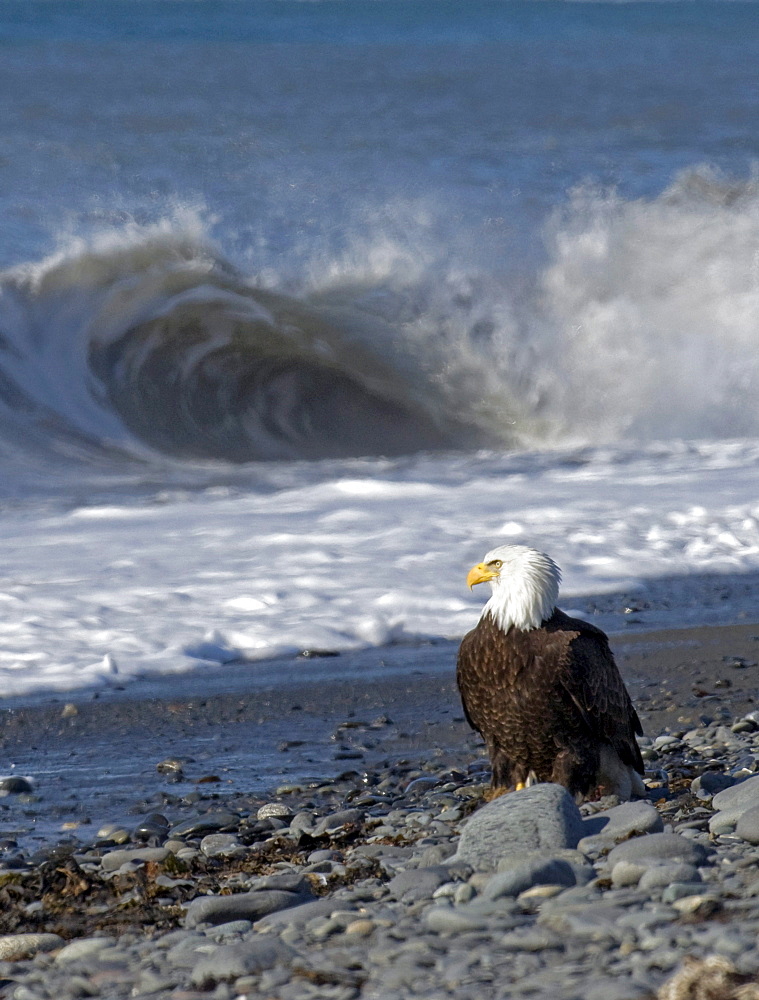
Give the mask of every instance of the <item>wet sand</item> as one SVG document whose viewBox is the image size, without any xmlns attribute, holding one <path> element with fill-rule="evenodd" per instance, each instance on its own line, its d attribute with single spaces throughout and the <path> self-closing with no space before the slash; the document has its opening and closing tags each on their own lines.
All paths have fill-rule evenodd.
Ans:
<svg viewBox="0 0 759 1000">
<path fill-rule="evenodd" d="M 481 742 L 465 723 L 454 681 L 457 642 L 403 646 L 298 661 L 297 665 L 275 661 L 210 668 L 205 674 L 140 681 L 125 687 L 50 696 L 26 704 L 15 698 L 0 709 L 0 773 L 31 776 L 35 794 L 0 798 L 0 837 L 12 836 L 29 849 L 69 837 L 88 843 L 106 821 L 134 826 L 136 816 L 152 811 L 171 796 L 196 794 L 203 799 L 243 794 L 262 796 L 283 783 L 313 779 L 328 780 L 343 772 L 368 770 L 376 763 L 425 753 L 463 763 L 483 754 Z M 705 717 L 720 722 L 759 708 L 759 623 L 728 626 L 678 629 L 612 637 L 612 646 L 648 736 L 687 730 Z M 184 780 L 173 784 L 155 766 L 169 756 L 184 761 Z"/>
</svg>

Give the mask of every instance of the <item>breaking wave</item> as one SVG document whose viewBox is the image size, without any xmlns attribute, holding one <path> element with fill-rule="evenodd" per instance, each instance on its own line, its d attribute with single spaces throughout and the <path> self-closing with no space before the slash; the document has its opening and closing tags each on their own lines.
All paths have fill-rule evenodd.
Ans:
<svg viewBox="0 0 759 1000">
<path fill-rule="evenodd" d="M 674 437 L 713 438 L 759 435 L 759 179 L 734 182 L 702 169 L 684 174 L 656 199 L 631 201 L 594 188 L 579 189 L 545 227 L 546 259 L 533 275 L 514 280 L 514 268 L 473 258 L 452 263 L 419 228 L 406 245 L 388 245 L 381 233 L 368 233 L 349 259 L 334 262 L 287 294 L 268 276 L 242 274 L 208 244 L 199 225 L 139 227 L 69 247 L 53 257 L 0 274 L 0 435 L 25 443 L 141 455 L 231 461 L 403 454 L 423 450 L 483 447 L 532 447 Z"/>
</svg>

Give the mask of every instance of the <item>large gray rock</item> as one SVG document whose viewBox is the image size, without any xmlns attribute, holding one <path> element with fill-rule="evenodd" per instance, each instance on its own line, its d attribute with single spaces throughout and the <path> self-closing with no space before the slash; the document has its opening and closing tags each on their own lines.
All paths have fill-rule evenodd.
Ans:
<svg viewBox="0 0 759 1000">
<path fill-rule="evenodd" d="M 703 845 L 673 833 L 654 833 L 618 844 L 608 855 L 608 862 L 611 869 L 620 861 L 635 863 L 647 868 L 665 862 L 681 862 L 698 866 L 705 864 L 710 853 Z"/>
<path fill-rule="evenodd" d="M 274 936 L 265 936 L 236 944 L 219 946 L 209 954 L 201 957 L 193 967 L 191 978 L 193 984 L 202 988 L 208 988 L 219 982 L 232 980 L 271 968 L 279 962 L 290 960 L 294 953 L 287 945 Z"/>
<path fill-rule="evenodd" d="M 663 828 L 663 821 L 657 810 L 648 803 L 641 801 L 623 803 L 608 810 L 596 814 L 584 820 L 584 826 L 587 832 L 578 843 L 578 850 L 595 854 L 610 850 L 618 843 L 642 834 L 661 832 Z"/>
<path fill-rule="evenodd" d="M 737 828 L 738 823 L 743 815 L 759 806 L 759 776 L 745 780 L 721 791 L 712 798 L 712 806 L 718 811 L 710 818 L 709 825 L 710 834 L 717 835 L 731 832 Z"/>
<path fill-rule="evenodd" d="M 184 924 L 186 928 L 193 928 L 200 924 L 206 923 L 216 925 L 236 920 L 246 920 L 255 921 L 270 913 L 298 905 L 305 901 L 304 894 L 272 889 L 225 896 L 210 895 L 198 897 L 191 901 L 186 912 Z"/>
<path fill-rule="evenodd" d="M 759 805 L 746 810 L 742 812 L 737 821 L 735 829 L 737 836 L 747 842 L 755 845 L 759 844 Z"/>
<path fill-rule="evenodd" d="M 712 799 L 712 805 L 715 810 L 724 810 L 738 808 L 747 809 L 759 805 L 759 775 L 736 784 L 717 793 Z"/>
<path fill-rule="evenodd" d="M 471 817 L 462 831 L 455 860 L 468 862 L 477 871 L 496 871 L 501 861 L 517 853 L 539 850 L 547 852 L 576 847 L 584 832 L 582 817 L 573 799 L 563 787 L 555 784 L 544 783 L 504 795 L 482 807 Z"/>
</svg>

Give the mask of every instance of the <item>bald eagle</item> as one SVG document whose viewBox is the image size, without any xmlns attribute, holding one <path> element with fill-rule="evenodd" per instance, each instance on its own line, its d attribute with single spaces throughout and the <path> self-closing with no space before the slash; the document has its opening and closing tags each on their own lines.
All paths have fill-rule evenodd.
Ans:
<svg viewBox="0 0 759 1000">
<path fill-rule="evenodd" d="M 614 793 L 624 800 L 646 792 L 640 776 L 645 772 L 635 734 L 643 734 L 640 721 L 615 663 L 605 633 L 589 623 L 569 617 L 556 607 L 561 572 L 552 558 L 527 546 L 505 545 L 493 549 L 467 575 L 469 587 L 488 581 L 493 591 L 476 627 L 464 637 L 457 657 L 457 682 L 468 722 L 484 737 L 492 769 L 492 792 L 524 787 L 533 780 L 562 784 L 578 799 L 591 795 Z"/>
</svg>

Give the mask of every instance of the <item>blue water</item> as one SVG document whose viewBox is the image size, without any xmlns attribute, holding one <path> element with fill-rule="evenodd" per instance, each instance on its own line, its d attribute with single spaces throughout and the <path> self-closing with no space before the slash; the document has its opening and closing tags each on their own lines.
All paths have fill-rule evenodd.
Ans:
<svg viewBox="0 0 759 1000">
<path fill-rule="evenodd" d="M 759 288 L 759 5 L 745 2 L 580 3 L 413 0 L 229 0 L 225 2 L 4 0 L 0 5 L 0 268 L 0 444 L 7 463 L 28 464 L 30 454 L 120 464 L 126 455 L 232 463 L 482 447 L 541 447 L 563 441 L 759 435 L 759 372 L 753 359 Z M 591 394 L 556 363 L 568 351 L 568 370 L 593 369 Z M 643 358 L 646 371 L 623 377 L 632 357 Z"/>
</svg>

